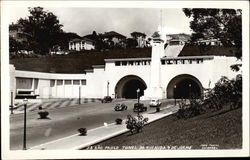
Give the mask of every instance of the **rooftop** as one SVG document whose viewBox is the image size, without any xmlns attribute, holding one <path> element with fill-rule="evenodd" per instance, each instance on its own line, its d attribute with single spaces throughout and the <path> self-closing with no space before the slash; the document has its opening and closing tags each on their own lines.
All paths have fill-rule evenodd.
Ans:
<svg viewBox="0 0 250 160">
<path fill-rule="evenodd" d="M 123 35 L 114 31 L 109 31 L 111 32 L 106 32 L 101 36 L 105 37 L 109 38 L 110 37 L 114 37 L 125 38 L 127 37 Z"/>
</svg>

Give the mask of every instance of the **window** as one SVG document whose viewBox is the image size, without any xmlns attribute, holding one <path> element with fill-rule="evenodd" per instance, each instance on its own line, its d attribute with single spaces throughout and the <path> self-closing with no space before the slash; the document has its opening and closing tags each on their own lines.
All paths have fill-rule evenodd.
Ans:
<svg viewBox="0 0 250 160">
<path fill-rule="evenodd" d="M 86 80 L 81 80 L 81 85 L 86 85 Z"/>
<path fill-rule="evenodd" d="M 134 64 L 133 61 L 129 61 L 129 65 L 133 65 Z"/>
<path fill-rule="evenodd" d="M 120 61 L 116 61 L 115 64 L 115 66 L 120 66 L 121 64 L 121 62 Z"/>
<path fill-rule="evenodd" d="M 73 80 L 73 85 L 80 85 L 80 80 Z"/>
<path fill-rule="evenodd" d="M 122 61 L 122 65 L 125 66 L 127 65 L 127 61 Z"/>
<path fill-rule="evenodd" d="M 54 87 L 55 85 L 55 80 L 50 80 L 50 87 Z"/>
<path fill-rule="evenodd" d="M 63 80 L 57 80 L 57 85 L 60 86 L 58 85 L 63 85 Z"/>
<path fill-rule="evenodd" d="M 71 85 L 72 83 L 72 81 L 70 80 L 65 80 L 65 85 Z"/>
</svg>

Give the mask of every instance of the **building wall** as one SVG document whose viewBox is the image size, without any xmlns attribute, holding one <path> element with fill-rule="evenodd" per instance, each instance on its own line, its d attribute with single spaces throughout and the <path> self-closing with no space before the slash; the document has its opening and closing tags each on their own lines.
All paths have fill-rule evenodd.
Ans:
<svg viewBox="0 0 250 160">
<path fill-rule="evenodd" d="M 14 94 L 15 95 L 18 90 L 26 90 L 33 91 L 35 95 L 39 95 L 39 98 L 79 98 L 79 94 L 82 97 L 86 97 L 86 75 L 84 74 L 61 74 L 47 73 L 37 72 L 23 71 L 15 70 L 13 66 L 14 65 L 10 65 L 10 81 L 11 87 L 10 85 L 11 90 Z"/>
<path fill-rule="evenodd" d="M 35 94 L 38 94 L 40 98 L 77 98 L 80 96 L 90 98 L 101 98 L 109 94 L 109 96 L 115 97 L 115 88 L 119 81 L 124 77 L 132 75 L 139 77 L 144 81 L 147 87 L 150 87 L 151 69 L 150 58 L 138 59 L 123 59 L 121 65 L 116 65 L 117 60 L 110 60 L 106 61 L 105 67 L 94 67 L 93 71 L 88 72 L 85 74 L 62 74 L 46 73 L 15 70 L 14 66 L 10 64 L 10 92 L 16 93 L 17 89 L 28 89 L 33 90 Z M 236 63 L 236 58 L 232 57 L 214 56 L 213 59 L 205 60 L 201 62 L 192 62 L 192 64 L 186 63 L 182 64 L 178 62 L 175 64 L 162 64 L 160 68 L 160 87 L 162 91 L 165 99 L 167 95 L 167 88 L 170 81 L 175 77 L 179 75 L 190 75 L 198 79 L 203 88 L 212 88 L 215 84 L 223 75 L 233 79 L 238 73 L 231 70 L 229 66 Z"/>
</svg>

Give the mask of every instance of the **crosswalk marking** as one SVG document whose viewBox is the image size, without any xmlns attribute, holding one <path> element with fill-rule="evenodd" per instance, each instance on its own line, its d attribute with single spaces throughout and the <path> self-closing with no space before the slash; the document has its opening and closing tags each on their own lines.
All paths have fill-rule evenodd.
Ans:
<svg viewBox="0 0 250 160">
<path fill-rule="evenodd" d="M 38 110 L 38 107 L 41 106 L 42 106 L 43 109 L 50 109 L 64 107 L 68 107 L 73 106 L 79 104 L 79 99 L 75 98 L 70 98 L 72 99 L 63 99 L 56 101 L 49 102 L 45 102 L 41 103 L 42 102 L 34 103 L 28 103 L 27 106 L 27 110 L 28 112 Z M 81 104 L 85 103 L 89 103 L 98 102 L 100 101 L 100 99 L 92 98 L 82 98 L 81 100 Z M 20 103 L 16 105 L 16 111 L 19 111 L 16 113 L 23 113 L 21 112 L 25 109 L 24 108 L 22 103 Z"/>
</svg>

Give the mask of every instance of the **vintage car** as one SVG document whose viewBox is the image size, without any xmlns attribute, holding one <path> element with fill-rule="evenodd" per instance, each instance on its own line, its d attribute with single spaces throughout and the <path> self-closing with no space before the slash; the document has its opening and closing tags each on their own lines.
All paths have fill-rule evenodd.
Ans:
<svg viewBox="0 0 250 160">
<path fill-rule="evenodd" d="M 151 99 L 150 103 L 149 101 L 149 106 L 152 107 L 158 107 L 162 104 L 161 103 L 159 99 Z"/>
<path fill-rule="evenodd" d="M 104 103 L 107 103 L 112 102 L 112 98 L 110 96 L 106 96 L 101 100 L 103 104 Z"/>
<path fill-rule="evenodd" d="M 122 111 L 127 110 L 127 106 L 123 103 L 119 104 L 121 103 L 116 104 L 116 106 L 114 108 L 115 111 Z"/>
<path fill-rule="evenodd" d="M 145 107 L 143 103 L 136 103 L 135 102 L 133 111 L 136 112 L 142 112 L 147 111 L 147 107 L 146 106 Z"/>
</svg>

